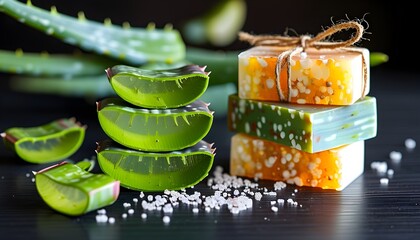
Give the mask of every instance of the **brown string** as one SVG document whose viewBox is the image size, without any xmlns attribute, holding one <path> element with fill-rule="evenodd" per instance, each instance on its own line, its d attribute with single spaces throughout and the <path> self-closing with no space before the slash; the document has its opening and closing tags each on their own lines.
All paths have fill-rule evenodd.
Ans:
<svg viewBox="0 0 420 240">
<path fill-rule="evenodd" d="M 291 81 L 290 77 L 291 75 L 291 69 L 290 64 L 292 56 L 304 52 L 307 48 L 326 49 L 344 48 L 350 46 L 359 41 L 363 37 L 364 28 L 361 24 L 355 21 L 349 21 L 334 25 L 312 37 L 308 35 L 304 35 L 297 37 L 270 35 L 254 35 L 244 32 L 239 32 L 239 39 L 242 41 L 246 41 L 255 46 L 267 46 L 288 47 L 293 49 L 280 53 L 276 65 L 276 81 L 279 98 L 283 101 L 290 101 Z M 343 41 L 324 41 L 329 37 L 343 30 L 353 29 L 357 31 L 352 35 L 350 39 Z M 288 93 L 286 97 L 280 86 L 280 71 L 287 63 Z M 364 96 L 366 89 L 366 83 L 368 75 L 366 60 L 362 54 L 363 66 L 363 82 L 362 97 Z"/>
</svg>

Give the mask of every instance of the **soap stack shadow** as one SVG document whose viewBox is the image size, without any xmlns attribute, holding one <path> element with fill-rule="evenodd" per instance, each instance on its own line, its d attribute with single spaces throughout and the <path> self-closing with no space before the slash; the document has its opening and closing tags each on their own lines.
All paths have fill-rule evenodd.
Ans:
<svg viewBox="0 0 420 240">
<path fill-rule="evenodd" d="M 203 140 L 211 128 L 213 121 L 213 112 L 208 109 L 209 104 L 203 102 L 197 99 L 205 92 L 208 85 L 209 77 L 202 67 L 195 65 L 187 65 L 176 69 L 156 70 L 146 70 L 122 65 L 118 65 L 106 70 L 111 85 L 119 98 L 106 98 L 97 102 L 98 119 L 102 129 L 109 138 L 98 143 L 97 154 L 99 165 L 103 172 L 120 181 L 121 186 L 131 189 L 145 191 L 179 190 L 195 185 L 207 176 L 212 166 L 214 159 L 214 150 L 211 145 Z"/>
<path fill-rule="evenodd" d="M 282 60 L 279 56 L 289 49 L 280 47 L 266 46 L 256 46 L 239 54 L 238 94 L 229 96 L 228 125 L 230 130 L 236 133 L 232 138 L 230 170 L 231 174 L 246 177 L 282 181 L 300 186 L 316 187 L 341 191 L 364 172 L 364 140 L 375 137 L 377 129 L 376 98 L 367 95 L 369 91 L 369 51 L 363 48 L 329 49 L 307 49 L 303 52 L 291 56 L 284 65 L 278 62 Z"/>
</svg>

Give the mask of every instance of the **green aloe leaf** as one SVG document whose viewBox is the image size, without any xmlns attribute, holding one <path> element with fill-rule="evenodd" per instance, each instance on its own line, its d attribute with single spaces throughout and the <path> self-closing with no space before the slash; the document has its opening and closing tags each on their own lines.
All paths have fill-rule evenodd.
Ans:
<svg viewBox="0 0 420 240">
<path fill-rule="evenodd" d="M 16 127 L 10 128 L 1 134 L 4 144 L 16 153 L 22 159 L 28 162 L 38 164 L 47 163 L 65 159 L 70 156 L 78 150 L 84 140 L 86 126 L 83 126 L 73 118 L 68 119 L 64 118 L 62 119 L 58 119 L 44 125 L 32 127 Z"/>
<path fill-rule="evenodd" d="M 65 161 L 42 170 L 38 172 L 34 172 L 37 191 L 46 204 L 57 212 L 71 216 L 78 216 L 97 209 L 113 204 L 119 196 L 120 188 L 120 183 L 108 175 L 102 174 L 94 174 L 87 171 L 84 168 L 86 164 L 72 164 Z M 81 162 L 88 163 L 86 161 Z"/>
<path fill-rule="evenodd" d="M 83 13 L 80 13 L 78 18 L 71 17 L 64 14 L 58 13 L 55 7 L 51 7 L 51 12 L 33 6 L 29 0 L 27 4 L 12 0 L 0 0 L 0 11 L 1 11 L 25 24 L 61 40 L 66 43 L 76 46 L 87 51 L 91 51 L 133 64 L 143 64 L 147 62 L 159 61 L 166 62 L 175 62 L 185 58 L 185 45 L 179 32 L 169 27 L 162 29 L 156 29 L 153 24 L 146 28 L 134 28 L 128 27 L 124 28 L 119 26 L 113 25 L 109 19 L 102 24 L 85 18 Z"/>
<path fill-rule="evenodd" d="M 188 65 L 178 68 L 162 70 L 147 70 L 124 65 L 117 65 L 106 70 L 108 78 L 112 87 L 118 95 L 126 101 L 134 105 L 146 108 L 172 108 L 181 107 L 189 104 L 197 99 L 204 93 L 207 88 L 209 80 L 208 73 L 204 72 L 204 69 L 196 65 Z"/>
<path fill-rule="evenodd" d="M 149 109 L 136 107 L 119 98 L 105 98 L 97 103 L 97 108 L 99 123 L 106 134 L 115 141 L 127 147 L 140 150 L 157 152 L 170 151 L 186 148 L 194 145 L 206 136 L 210 129 L 213 121 L 213 114 L 208 108 L 208 104 L 198 100 L 182 108 L 166 109 L 161 110 L 157 109 Z"/>
<path fill-rule="evenodd" d="M 177 151 L 160 153 L 145 152 L 128 149 L 109 140 L 105 140 L 98 144 L 97 155 L 98 162 L 103 172 L 120 181 L 121 186 L 134 190 L 147 191 L 177 190 L 193 186 L 205 178 L 213 165 L 214 157 L 214 150 L 211 145 L 204 141 L 200 141 L 195 145 L 189 148 Z"/>
<path fill-rule="evenodd" d="M 56 54 L 34 53 L 23 53 L 20 49 L 15 52 L 3 50 L 0 50 L 0 71 L 4 72 L 37 76 L 61 77 L 65 80 L 73 76 L 85 76 L 90 75 L 103 74 L 104 69 L 109 66 L 114 64 L 116 61 L 110 60 L 102 56 L 87 54 Z"/>
</svg>

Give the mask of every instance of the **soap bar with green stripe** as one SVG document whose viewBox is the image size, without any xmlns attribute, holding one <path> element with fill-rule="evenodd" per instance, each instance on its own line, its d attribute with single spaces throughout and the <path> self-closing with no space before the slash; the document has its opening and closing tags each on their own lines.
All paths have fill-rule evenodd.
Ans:
<svg viewBox="0 0 420 240">
<path fill-rule="evenodd" d="M 348 106 L 332 106 L 306 105 L 286 103 L 269 102 L 244 99 L 240 99 L 237 94 L 229 95 L 228 112 L 228 126 L 231 131 L 242 133 L 268 140 L 307 152 L 312 153 L 318 152 L 341 146 L 363 140 L 367 140 L 376 136 L 377 130 L 376 98 L 368 96 Z"/>
</svg>

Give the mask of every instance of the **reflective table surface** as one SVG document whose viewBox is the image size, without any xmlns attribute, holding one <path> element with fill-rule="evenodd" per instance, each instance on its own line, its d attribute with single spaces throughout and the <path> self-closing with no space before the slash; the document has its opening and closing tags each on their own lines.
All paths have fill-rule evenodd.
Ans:
<svg viewBox="0 0 420 240">
<path fill-rule="evenodd" d="M 122 188 L 119 197 L 115 203 L 105 208 L 107 216 L 115 218 L 115 223 L 97 223 L 96 218 L 97 212 L 93 211 L 78 217 L 69 217 L 56 212 L 49 208 L 38 195 L 33 180 L 32 171 L 37 171 L 52 164 L 37 165 L 24 162 L 1 144 L 0 149 L 0 239 L 179 239 L 183 238 L 188 239 L 420 239 L 420 147 L 410 150 L 405 147 L 404 141 L 410 137 L 420 143 L 420 74 L 397 72 L 375 67 L 371 74 L 371 90 L 369 95 L 377 97 L 378 121 L 378 133 L 376 137 L 365 142 L 365 172 L 342 192 L 289 185 L 284 189 L 276 191 L 276 196 L 264 195 L 260 201 L 253 200 L 253 207 L 235 214 L 230 212 L 226 206 L 206 212 L 203 205 L 194 206 L 181 203 L 169 214 L 164 214 L 162 210 L 149 211 L 142 208 L 141 203 L 149 195 L 161 195 L 162 193 L 145 193 L 144 199 L 140 198 L 140 192 Z M 97 141 L 105 137 L 99 125 L 96 114 L 95 99 L 76 98 L 20 93 L 3 88 L 0 97 L 0 131 L 17 126 L 36 126 L 61 117 L 75 117 L 82 123 L 88 126 L 85 140 L 81 148 L 69 158 L 76 161 L 94 156 Z M 217 149 L 214 165 L 208 177 L 213 177 L 212 173 L 216 166 L 221 166 L 227 173 L 229 169 L 229 152 L 231 132 L 227 129 L 226 118 L 218 117 L 214 122 L 211 132 L 204 139 L 215 144 Z M 382 175 L 371 168 L 371 162 L 386 162 L 389 168 L 394 170 L 393 176 Z M 207 186 L 207 179 L 192 188 L 186 189 L 186 193 L 200 192 L 203 197 L 215 193 Z M 298 201 L 298 206 L 283 205 L 279 207 L 277 213 L 271 209 L 272 202 L 280 198 Z M 402 152 L 401 162 L 392 161 L 388 155 L 393 151 Z M 273 190 L 273 181 L 259 181 L 259 187 Z M 128 212 L 123 203 L 130 203 L 134 212 L 123 219 L 122 214 Z M 164 215 L 170 216 L 170 222 L 166 225 L 162 219 Z M 380 179 L 384 177 L 389 178 L 389 184 L 381 184 Z M 141 219 L 141 213 L 147 213 L 147 219 Z M 195 206 L 199 209 L 198 213 L 192 211 Z M 100 173 L 99 169 L 95 167 L 93 171 Z M 3 75 L 3 81 L 8 80 Z M 138 199 L 137 203 L 132 199 Z"/>
</svg>

